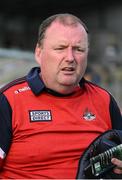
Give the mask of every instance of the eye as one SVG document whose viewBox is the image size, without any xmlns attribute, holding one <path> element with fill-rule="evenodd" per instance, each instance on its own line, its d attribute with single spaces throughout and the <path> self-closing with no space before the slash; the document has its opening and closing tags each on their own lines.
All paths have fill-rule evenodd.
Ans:
<svg viewBox="0 0 122 180">
<path fill-rule="evenodd" d="M 84 48 L 78 47 L 74 47 L 74 50 L 80 52 L 85 52 L 87 50 Z"/>
<path fill-rule="evenodd" d="M 55 48 L 55 50 L 63 50 L 65 48 L 63 47 L 59 47 Z"/>
<path fill-rule="evenodd" d="M 55 51 L 60 52 L 64 51 L 66 48 L 66 46 L 58 46 L 54 48 Z"/>
</svg>

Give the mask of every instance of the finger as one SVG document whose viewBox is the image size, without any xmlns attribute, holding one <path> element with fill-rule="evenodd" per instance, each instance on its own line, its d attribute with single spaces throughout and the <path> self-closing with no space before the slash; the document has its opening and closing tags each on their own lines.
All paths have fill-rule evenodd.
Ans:
<svg viewBox="0 0 122 180">
<path fill-rule="evenodd" d="M 117 174 L 122 174 L 122 170 L 117 168 L 115 168 L 114 167 L 113 172 Z"/>
<path fill-rule="evenodd" d="M 116 164 L 117 168 L 121 169 L 122 171 L 122 161 L 118 159 L 114 158 L 113 157 L 111 161 L 115 166 Z"/>
</svg>

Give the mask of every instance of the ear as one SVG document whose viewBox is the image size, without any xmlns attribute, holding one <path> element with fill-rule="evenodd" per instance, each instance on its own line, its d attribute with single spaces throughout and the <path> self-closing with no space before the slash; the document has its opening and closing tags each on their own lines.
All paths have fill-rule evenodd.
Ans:
<svg viewBox="0 0 122 180">
<path fill-rule="evenodd" d="M 38 64 L 42 63 L 41 62 L 41 46 L 38 44 L 37 43 L 35 50 L 35 59 Z"/>
</svg>

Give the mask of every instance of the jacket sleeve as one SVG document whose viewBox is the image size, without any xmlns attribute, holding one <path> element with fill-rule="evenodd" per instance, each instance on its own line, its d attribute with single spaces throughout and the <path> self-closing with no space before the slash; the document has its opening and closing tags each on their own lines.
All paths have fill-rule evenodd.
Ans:
<svg viewBox="0 0 122 180">
<path fill-rule="evenodd" d="M 122 130 L 122 115 L 118 106 L 117 103 L 114 98 L 110 95 L 110 113 L 112 125 L 112 129 L 115 129 Z"/>
<path fill-rule="evenodd" d="M 8 153 L 11 142 L 12 134 L 12 110 L 8 101 L 4 94 L 0 94 L 0 166 L 2 166 L 2 162 L 3 162 L 5 158 L 7 153 Z"/>
</svg>

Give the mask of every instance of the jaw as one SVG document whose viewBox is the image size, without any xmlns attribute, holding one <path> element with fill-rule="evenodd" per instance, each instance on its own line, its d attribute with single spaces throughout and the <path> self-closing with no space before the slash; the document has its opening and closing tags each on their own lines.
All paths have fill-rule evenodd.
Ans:
<svg viewBox="0 0 122 180">
<path fill-rule="evenodd" d="M 65 72 L 61 73 L 57 76 L 56 81 L 58 85 L 63 87 L 67 89 L 67 88 L 71 88 L 77 85 L 79 81 L 79 78 L 75 73 L 71 72 L 66 72 L 64 73 Z"/>
</svg>

